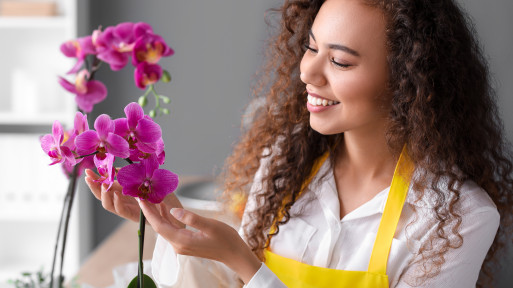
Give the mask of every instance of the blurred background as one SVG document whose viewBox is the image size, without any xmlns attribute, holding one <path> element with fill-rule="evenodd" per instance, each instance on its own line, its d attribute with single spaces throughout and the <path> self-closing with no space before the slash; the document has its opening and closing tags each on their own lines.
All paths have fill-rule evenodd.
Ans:
<svg viewBox="0 0 513 288">
<path fill-rule="evenodd" d="M 251 97 L 251 88 L 256 79 L 255 74 L 262 64 L 268 28 L 264 20 L 265 10 L 278 6 L 282 0 L 221 0 L 217 1 L 199 0 L 182 1 L 174 0 L 56 0 L 53 14 L 58 16 L 44 17 L 18 17 L 0 13 L 1 60 L 0 73 L 0 148 L 5 157 L 0 168 L 0 281 L 14 276 L 23 269 L 38 269 L 42 265 L 49 266 L 59 214 L 67 182 L 58 167 L 48 168 L 46 158 L 40 149 L 37 137 L 50 131 L 53 120 L 57 119 L 71 125 L 74 112 L 72 95 L 64 92 L 56 85 L 57 75 L 63 76 L 74 63 L 60 54 L 59 45 L 64 41 L 89 34 L 99 26 L 106 27 L 126 21 L 134 22 L 143 21 L 153 25 L 155 33 L 160 34 L 175 51 L 175 55 L 161 61 L 162 66 L 170 72 L 173 80 L 170 84 L 159 83 L 156 88 L 159 93 L 171 98 L 170 115 L 158 118 L 166 145 L 166 168 L 180 175 L 212 176 L 217 175 L 240 134 L 241 118 Z M 489 61 L 502 115 L 509 140 L 513 142 L 513 45 L 513 2 L 509 0 L 458 0 L 472 17 Z M 71 274 L 87 257 L 121 222 L 119 218 L 106 212 L 81 181 L 70 233 L 68 269 Z M 90 120 L 105 112 L 114 118 L 124 116 L 123 107 L 144 93 L 133 84 L 133 69 L 127 69 L 114 73 L 105 65 L 95 76 L 105 83 L 109 91 L 108 99 L 96 106 Z M 509 268 L 497 275 L 504 287 L 513 270 Z M 513 252 L 510 248 L 508 260 L 513 258 Z M 24 175 L 36 175 L 27 179 Z"/>
</svg>

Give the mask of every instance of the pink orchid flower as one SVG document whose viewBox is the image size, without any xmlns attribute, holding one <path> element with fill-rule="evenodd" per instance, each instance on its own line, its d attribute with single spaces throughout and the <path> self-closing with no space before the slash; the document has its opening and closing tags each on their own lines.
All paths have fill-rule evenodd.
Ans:
<svg viewBox="0 0 513 288">
<path fill-rule="evenodd" d="M 99 103 L 105 99 L 107 95 L 107 89 L 103 83 L 99 81 L 95 80 L 88 80 L 89 76 L 89 72 L 85 69 L 78 73 L 76 77 L 75 84 L 73 84 L 61 77 L 59 77 L 59 84 L 68 91 L 72 93 L 76 94 L 75 100 L 79 108 L 83 111 L 88 113 L 92 111 L 94 105 Z"/>
<path fill-rule="evenodd" d="M 81 67 L 87 55 L 92 55 L 96 54 L 96 49 L 93 44 L 91 35 L 85 37 L 79 38 L 75 40 L 71 40 L 64 43 L 60 46 L 60 49 L 63 54 L 68 57 L 73 57 L 78 59 L 77 63 L 74 66 L 67 74 L 72 74 L 77 72 Z"/>
<path fill-rule="evenodd" d="M 53 165 L 59 163 L 67 162 L 71 165 L 75 165 L 76 161 L 71 149 L 63 144 L 68 141 L 64 136 L 64 132 L 62 126 L 59 121 L 54 121 L 52 128 L 52 134 L 48 134 L 43 136 L 40 140 L 43 151 L 51 158 L 52 162 L 50 165 Z"/>
<path fill-rule="evenodd" d="M 97 36 L 96 43 L 98 51 L 97 58 L 109 64 L 112 70 L 115 71 L 121 70 L 127 63 L 132 52 L 136 39 L 134 33 L 134 24 L 129 22 L 123 22 L 114 27 L 109 27 L 107 28 Z"/>
<path fill-rule="evenodd" d="M 161 36 L 153 34 L 145 34 L 147 35 L 138 38 L 134 45 L 133 52 L 132 64 L 135 66 L 142 62 L 147 62 L 151 64 L 156 64 L 163 57 L 170 56 L 174 54 L 174 50 L 169 47 Z"/>
<path fill-rule="evenodd" d="M 157 142 L 162 138 L 162 131 L 160 126 L 149 117 L 145 115 L 143 109 L 138 103 L 132 102 L 127 105 L 124 109 L 125 115 L 128 117 L 115 119 L 115 133 L 128 141 L 130 150 L 139 150 L 145 153 L 154 153 L 158 150 L 158 146 Z"/>
<path fill-rule="evenodd" d="M 141 89 L 145 89 L 147 85 L 153 84 L 159 81 L 162 76 L 162 68 L 157 64 L 150 64 L 146 62 L 139 63 L 134 71 L 134 79 L 136 86 Z"/>
<path fill-rule="evenodd" d="M 130 154 L 129 159 L 133 161 L 140 161 L 144 159 L 147 159 L 156 155 L 159 165 L 163 165 L 165 162 L 165 153 L 164 149 L 165 147 L 164 142 L 162 138 L 160 138 L 156 143 L 156 150 L 153 152 L 143 152 L 140 150 L 136 148 L 137 149 L 129 149 Z"/>
<path fill-rule="evenodd" d="M 107 191 L 111 187 L 114 181 L 115 173 L 115 169 L 113 165 L 115 157 L 111 154 L 106 154 L 106 157 L 103 159 L 99 159 L 98 157 L 94 157 L 94 165 L 95 165 L 100 176 L 101 177 L 93 181 L 98 182 L 105 184 L 109 185 L 108 186 Z"/>
<path fill-rule="evenodd" d="M 118 181 L 123 188 L 122 194 L 146 200 L 152 203 L 161 203 L 165 196 L 175 191 L 178 185 L 178 176 L 172 172 L 164 169 L 158 169 L 159 166 L 156 157 L 153 157 L 143 160 L 139 163 L 128 165 L 120 169 L 117 176 Z"/>
<path fill-rule="evenodd" d="M 114 133 L 115 127 L 114 121 L 106 114 L 102 114 L 95 120 L 94 127 L 96 131 L 92 130 L 88 130 L 77 136 L 75 140 L 76 152 L 80 155 L 85 155 L 97 152 L 96 156 L 102 161 L 108 153 L 118 157 L 125 158 L 129 157 L 129 150 L 128 152 L 129 145 L 127 141 L 120 136 Z"/>
</svg>

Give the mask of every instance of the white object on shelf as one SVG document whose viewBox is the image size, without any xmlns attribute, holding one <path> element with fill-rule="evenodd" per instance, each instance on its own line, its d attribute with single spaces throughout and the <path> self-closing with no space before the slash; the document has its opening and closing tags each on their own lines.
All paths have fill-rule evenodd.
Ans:
<svg viewBox="0 0 513 288">
<path fill-rule="evenodd" d="M 58 17 L 0 17 L 0 39 L 10 45 L 0 45 L 0 54 L 9 56 L 4 58 L 0 67 L 0 127 L 21 125 L 31 127 L 50 125 L 57 119 L 68 129 L 72 127 L 76 108 L 73 95 L 61 88 L 57 81 L 57 75 L 65 75 L 75 62 L 61 54 L 59 47 L 63 42 L 77 38 L 77 0 L 56 0 Z M 68 185 L 68 181 L 62 172 L 60 165 L 49 167 L 50 159 L 43 151 L 39 142 L 40 134 L 16 133 L 4 133 L 0 132 L 0 150 L 3 156 L 0 166 L 0 230 L 3 234 L 0 249 L 0 283 L 19 277 L 21 272 L 37 272 L 43 265 L 45 272 L 49 271 L 51 263 L 59 219 Z M 64 267 L 64 273 L 68 280 L 79 269 L 82 243 L 89 245 L 90 230 L 87 218 L 89 214 L 82 209 L 78 190 L 70 220 Z M 52 133 L 50 129 L 45 133 Z"/>
<path fill-rule="evenodd" d="M 38 106 L 38 100 L 37 96 L 38 90 L 37 83 L 35 80 L 38 78 L 32 77 L 27 71 L 17 68 L 19 69 L 13 69 L 11 76 L 12 94 L 11 92 L 12 102 L 12 109 L 13 113 L 19 114 L 32 115 L 37 112 Z"/>
</svg>

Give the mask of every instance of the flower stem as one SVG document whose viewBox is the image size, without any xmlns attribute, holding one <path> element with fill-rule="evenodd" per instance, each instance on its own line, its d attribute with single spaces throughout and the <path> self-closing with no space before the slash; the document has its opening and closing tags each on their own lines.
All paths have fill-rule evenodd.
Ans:
<svg viewBox="0 0 513 288">
<path fill-rule="evenodd" d="M 66 210 L 66 218 L 64 222 L 64 233 L 62 245 L 60 264 L 59 282 L 58 287 L 62 287 L 62 282 L 63 278 L 62 274 L 62 270 L 65 246 L 67 235 L 67 230 L 69 223 L 70 212 L 72 205 L 75 192 L 77 176 L 78 172 L 78 165 L 76 165 L 73 170 L 70 176 L 70 180 L 67 192 L 65 196 L 60 218 L 54 252 L 50 277 L 50 288 L 53 288 L 54 277 L 55 267 L 59 241 L 64 218 L 64 214 Z"/>
<path fill-rule="evenodd" d="M 59 288 L 62 288 L 63 276 L 62 270 L 63 270 L 64 257 L 67 239 L 68 230 L 71 211 L 73 204 L 75 194 L 77 179 L 79 165 L 75 165 L 73 169 L 72 175 L 70 179 L 71 191 L 68 204 L 66 213 L 66 217 L 64 225 L 64 232 L 62 241 L 60 269 L 59 274 Z"/>
<path fill-rule="evenodd" d="M 59 218 L 59 223 L 55 245 L 52 263 L 52 265 L 50 277 L 50 288 L 53 288 L 54 273 L 58 248 L 58 244 L 59 242 L 62 225 L 64 217 L 64 213 L 68 204 L 70 196 L 72 186 L 70 181 L 68 185 L 68 189 L 63 202 L 63 207 L 61 211 L 60 220 Z"/>
<path fill-rule="evenodd" d="M 140 214 L 139 229 L 138 233 L 139 241 L 139 257 L 138 278 L 138 286 L 139 288 L 143 288 L 143 250 L 144 244 L 145 224 L 146 220 L 142 210 L 140 210 Z"/>
</svg>

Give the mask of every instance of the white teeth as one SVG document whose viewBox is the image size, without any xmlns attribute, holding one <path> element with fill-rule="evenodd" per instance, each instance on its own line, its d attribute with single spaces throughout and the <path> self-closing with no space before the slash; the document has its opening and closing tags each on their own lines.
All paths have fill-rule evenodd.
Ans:
<svg viewBox="0 0 513 288">
<path fill-rule="evenodd" d="M 309 104 L 316 106 L 328 106 L 340 103 L 340 102 L 315 97 L 309 94 L 308 93 L 307 100 Z"/>
</svg>

